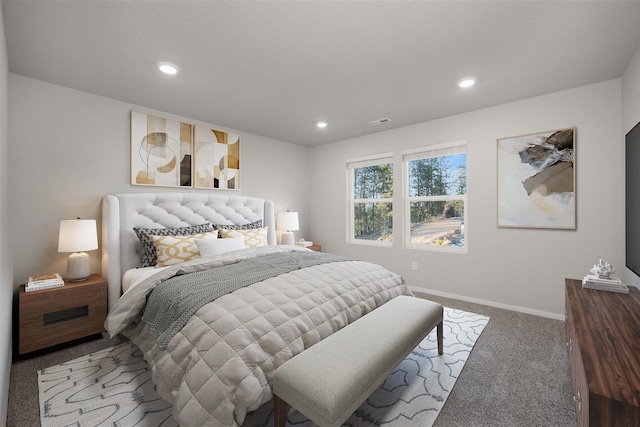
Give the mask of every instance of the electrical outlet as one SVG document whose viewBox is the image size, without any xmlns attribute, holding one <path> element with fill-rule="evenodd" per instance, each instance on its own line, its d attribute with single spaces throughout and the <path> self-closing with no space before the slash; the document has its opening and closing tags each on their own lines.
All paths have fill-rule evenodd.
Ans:
<svg viewBox="0 0 640 427">
<path fill-rule="evenodd" d="M 418 269 L 418 263 L 415 261 L 413 261 L 411 265 L 411 267 L 413 271 L 417 271 Z"/>
</svg>

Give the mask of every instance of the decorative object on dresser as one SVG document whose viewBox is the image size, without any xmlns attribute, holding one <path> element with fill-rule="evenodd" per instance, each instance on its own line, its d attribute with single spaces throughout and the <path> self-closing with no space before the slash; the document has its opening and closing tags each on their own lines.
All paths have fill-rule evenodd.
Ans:
<svg viewBox="0 0 640 427">
<path fill-rule="evenodd" d="M 293 231 L 299 230 L 298 212 L 292 212 L 288 211 L 286 212 L 282 212 L 278 214 L 277 223 L 277 229 L 282 231 L 281 244 L 286 245 L 293 245 L 295 242 L 294 234 Z"/>
<path fill-rule="evenodd" d="M 594 265 L 590 271 L 594 274 L 587 274 L 582 282 L 582 287 L 587 288 L 620 293 L 629 294 L 629 289 L 620 279 L 610 276 L 616 271 L 609 262 L 603 262 L 601 258 L 598 263 Z"/>
<path fill-rule="evenodd" d="M 640 290 L 630 286 L 628 295 L 582 288 L 580 280 L 565 279 L 565 322 L 568 352 L 574 391 L 574 400 L 578 427 L 595 426 L 640 426 Z"/>
<path fill-rule="evenodd" d="M 25 285 L 25 292 L 29 292 L 37 290 L 48 289 L 63 286 L 64 282 L 61 276 L 57 272 L 52 274 L 42 275 L 41 276 L 29 277 Z"/>
<path fill-rule="evenodd" d="M 104 330 L 104 323 L 107 313 L 107 281 L 100 276 L 93 274 L 85 281 L 76 283 L 67 281 L 65 286 L 25 293 L 24 285 L 20 287 L 18 299 L 19 323 L 19 351 L 20 355 L 100 333 Z"/>
<path fill-rule="evenodd" d="M 596 276 L 601 279 L 605 279 L 609 278 L 615 271 L 612 265 L 608 262 L 606 262 L 601 259 L 600 258 L 598 263 L 594 265 L 590 271 Z"/>
<path fill-rule="evenodd" d="M 68 257 L 66 277 L 72 282 L 85 280 L 90 274 L 90 264 L 89 255 L 83 251 L 98 250 L 96 220 L 92 219 L 88 220 L 83 220 L 78 217 L 76 220 L 64 220 L 60 222 L 59 239 L 58 252 L 74 252 Z"/>
</svg>

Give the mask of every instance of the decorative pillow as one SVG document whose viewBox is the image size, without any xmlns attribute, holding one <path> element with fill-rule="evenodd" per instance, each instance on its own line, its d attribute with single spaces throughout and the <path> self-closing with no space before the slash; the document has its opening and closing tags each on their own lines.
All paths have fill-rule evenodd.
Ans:
<svg viewBox="0 0 640 427">
<path fill-rule="evenodd" d="M 195 242 L 196 239 L 205 239 L 218 240 L 218 231 L 185 236 L 164 236 L 150 235 L 152 241 L 156 249 L 157 257 L 157 267 L 162 267 L 172 265 L 191 260 L 201 255 Z"/>
<path fill-rule="evenodd" d="M 236 230 L 220 229 L 219 231 L 223 238 L 243 237 L 246 247 L 250 247 L 267 246 L 267 233 L 268 227 L 263 227 L 265 228 L 261 228 L 246 230 Z"/>
<path fill-rule="evenodd" d="M 195 242 L 202 257 L 212 256 L 238 250 L 245 249 L 244 237 L 238 236 L 240 237 L 215 239 L 195 239 Z"/>
<path fill-rule="evenodd" d="M 146 228 L 134 227 L 133 229 L 142 244 L 142 254 L 141 261 L 137 268 L 156 266 L 157 260 L 156 249 L 150 237 L 151 234 L 161 236 L 181 236 L 207 232 L 212 230 L 210 222 L 198 225 L 176 228 Z"/>
<path fill-rule="evenodd" d="M 257 229 L 263 226 L 263 220 L 258 220 L 249 224 L 239 225 L 212 224 L 213 228 L 220 230 L 224 229 L 229 230 L 242 230 Z M 218 237 L 223 238 L 223 236 L 221 235 Z"/>
</svg>

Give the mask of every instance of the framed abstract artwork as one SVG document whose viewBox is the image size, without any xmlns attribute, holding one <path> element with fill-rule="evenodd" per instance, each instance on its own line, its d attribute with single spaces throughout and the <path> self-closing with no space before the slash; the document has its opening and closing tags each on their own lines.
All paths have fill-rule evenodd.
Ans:
<svg viewBox="0 0 640 427">
<path fill-rule="evenodd" d="M 192 187 L 192 129 L 194 125 L 149 114 L 131 111 L 131 185 L 163 186 L 168 187 Z"/>
<path fill-rule="evenodd" d="M 576 128 L 561 129 L 520 136 L 497 139 L 497 177 L 498 227 L 535 228 L 576 229 L 575 136 Z"/>
<path fill-rule="evenodd" d="M 236 190 L 240 189 L 240 138 L 238 134 L 221 131 L 201 126 L 195 126 L 194 149 L 194 188 L 215 189 L 225 189 Z"/>
</svg>

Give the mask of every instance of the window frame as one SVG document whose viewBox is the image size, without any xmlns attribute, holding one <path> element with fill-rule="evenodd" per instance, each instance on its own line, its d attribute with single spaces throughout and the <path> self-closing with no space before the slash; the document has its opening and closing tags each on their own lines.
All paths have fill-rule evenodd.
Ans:
<svg viewBox="0 0 640 427">
<path fill-rule="evenodd" d="M 355 203 L 389 203 L 393 208 L 393 197 L 389 198 L 377 198 L 357 199 L 354 195 L 354 173 L 355 169 L 370 166 L 386 164 L 391 164 L 395 171 L 394 161 L 392 152 L 387 152 L 378 154 L 348 159 L 346 161 L 347 185 L 347 215 L 348 221 L 346 233 L 346 242 L 350 244 L 354 244 L 384 247 L 393 247 L 393 239 L 389 242 L 377 240 L 355 239 Z M 395 195 L 395 176 L 393 176 L 394 180 L 392 187 Z M 392 227 L 392 237 L 395 238 L 394 232 Z"/>
<path fill-rule="evenodd" d="M 466 165 L 468 169 L 468 153 L 466 140 L 459 140 L 450 142 L 420 147 L 402 151 L 402 196 L 404 213 L 403 218 L 403 228 L 404 232 L 402 234 L 403 248 L 416 250 L 462 254 L 468 253 L 467 219 L 468 215 L 468 180 L 466 194 L 462 195 L 409 196 L 410 182 L 410 173 L 409 162 L 414 160 L 443 157 L 448 155 L 466 153 L 467 157 Z M 464 209 L 463 222 L 465 226 L 463 230 L 464 246 L 462 247 L 411 243 L 411 203 L 418 202 L 425 202 L 448 201 L 450 200 L 461 200 L 464 204 Z M 444 154 L 438 154 L 439 151 Z M 452 153 L 446 154 L 447 151 Z"/>
</svg>

